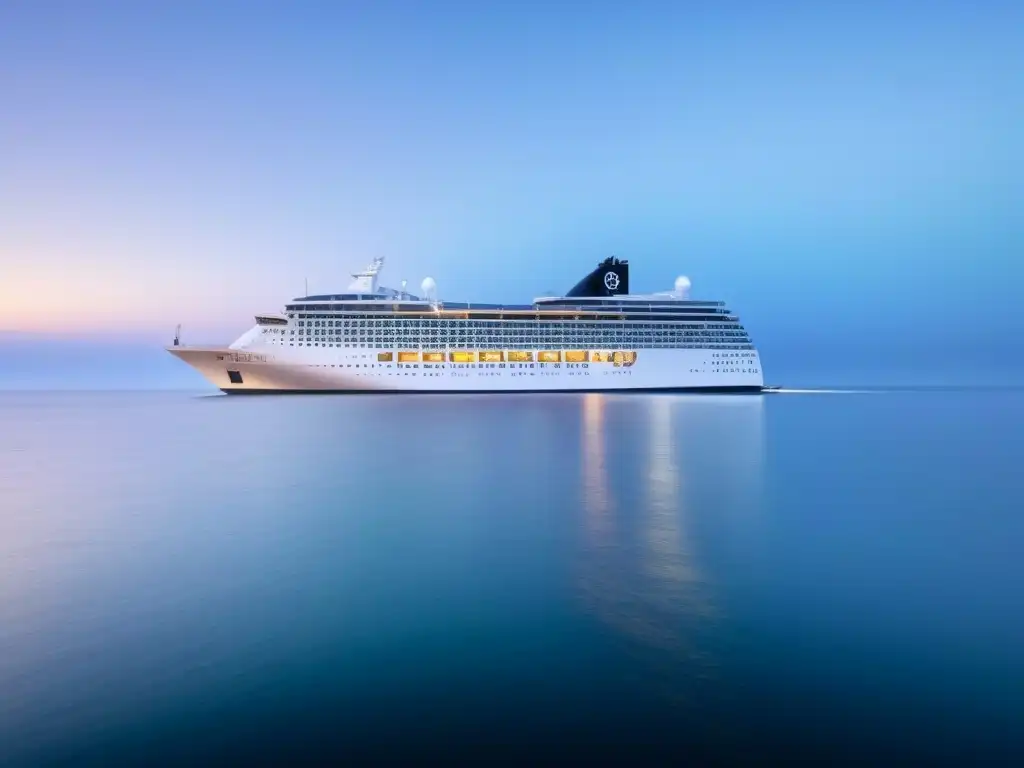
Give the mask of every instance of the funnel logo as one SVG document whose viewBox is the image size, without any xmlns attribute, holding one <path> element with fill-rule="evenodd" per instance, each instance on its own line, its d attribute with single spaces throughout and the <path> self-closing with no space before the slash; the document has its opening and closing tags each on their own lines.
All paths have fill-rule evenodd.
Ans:
<svg viewBox="0 0 1024 768">
<path fill-rule="evenodd" d="M 619 287 L 620 281 L 619 275 L 611 270 L 604 275 L 603 281 L 606 288 L 611 291 L 615 291 Z"/>
</svg>

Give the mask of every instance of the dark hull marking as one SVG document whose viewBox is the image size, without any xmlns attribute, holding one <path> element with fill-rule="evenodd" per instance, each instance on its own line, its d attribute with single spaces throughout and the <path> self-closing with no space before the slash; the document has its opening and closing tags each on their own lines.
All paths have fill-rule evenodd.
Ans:
<svg viewBox="0 0 1024 768">
<path fill-rule="evenodd" d="M 390 395 L 481 394 L 506 395 L 515 394 L 577 394 L 600 393 L 609 394 L 656 393 L 721 394 L 762 394 L 765 390 L 760 386 L 724 386 L 722 387 L 677 387 L 629 388 L 541 389 L 492 390 L 488 389 L 466 390 L 455 389 L 443 390 L 385 389 L 268 389 L 246 388 L 220 388 L 223 393 L 234 395 Z"/>
</svg>

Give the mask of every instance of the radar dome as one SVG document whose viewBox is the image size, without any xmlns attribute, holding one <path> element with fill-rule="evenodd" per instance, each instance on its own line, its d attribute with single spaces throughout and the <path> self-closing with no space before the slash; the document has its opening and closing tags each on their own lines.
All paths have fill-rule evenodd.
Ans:
<svg viewBox="0 0 1024 768">
<path fill-rule="evenodd" d="M 679 276 L 675 281 L 674 287 L 676 293 L 682 296 L 688 295 L 691 287 L 691 282 L 689 278 L 685 276 Z"/>
<path fill-rule="evenodd" d="M 424 295 L 431 296 L 436 289 L 436 283 L 434 279 L 430 277 L 426 277 L 421 284 L 421 290 Z"/>
</svg>

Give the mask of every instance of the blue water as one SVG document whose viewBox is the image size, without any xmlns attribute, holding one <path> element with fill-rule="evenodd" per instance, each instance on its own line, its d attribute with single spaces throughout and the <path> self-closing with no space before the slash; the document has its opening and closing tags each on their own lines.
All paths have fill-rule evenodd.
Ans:
<svg viewBox="0 0 1024 768">
<path fill-rule="evenodd" d="M 706 764 L 893 761 L 998 765 L 1024 759 L 1024 390 L 781 394 L 762 397 L 636 396 L 299 397 L 237 398 L 179 393 L 0 393 L 0 764 L 143 764 L 358 759 L 506 759 L 655 761 L 678 756 Z"/>
</svg>

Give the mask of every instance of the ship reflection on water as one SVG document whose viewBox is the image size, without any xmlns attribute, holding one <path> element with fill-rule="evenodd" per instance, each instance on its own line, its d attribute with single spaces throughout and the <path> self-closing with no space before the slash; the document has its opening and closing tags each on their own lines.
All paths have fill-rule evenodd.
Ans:
<svg viewBox="0 0 1024 768">
<path fill-rule="evenodd" d="M 590 395 L 583 398 L 581 507 L 583 528 L 578 567 L 578 590 L 586 610 L 655 667 L 649 670 L 671 698 L 687 697 L 686 685 L 713 678 L 716 666 L 715 649 L 721 642 L 721 622 L 726 609 L 716 594 L 712 555 L 735 549 L 738 532 L 733 523 L 753 524 L 760 503 L 763 456 L 763 403 L 761 397 L 652 397 L 641 400 Z M 625 420 L 634 423 L 630 432 L 620 428 Z"/>
<path fill-rule="evenodd" d="M 831 398 L 593 395 L 257 399 L 118 394 L 16 395 L 0 400 L 0 709 L 0 765 L 312 764 L 451 764 L 452 753 L 476 750 L 478 766 L 518 749 L 519 763 L 549 762 L 571 749 L 574 762 L 725 764 L 937 764 L 954 751 L 962 764 L 1024 764 L 980 755 L 1020 753 L 1021 676 L 1019 591 L 1020 483 L 992 480 L 1017 477 L 1024 418 L 1018 395 L 976 401 L 966 416 L 961 396 Z M 972 446 L 1001 439 L 993 465 L 971 471 Z M 995 487 L 998 501 L 977 505 Z"/>
</svg>

